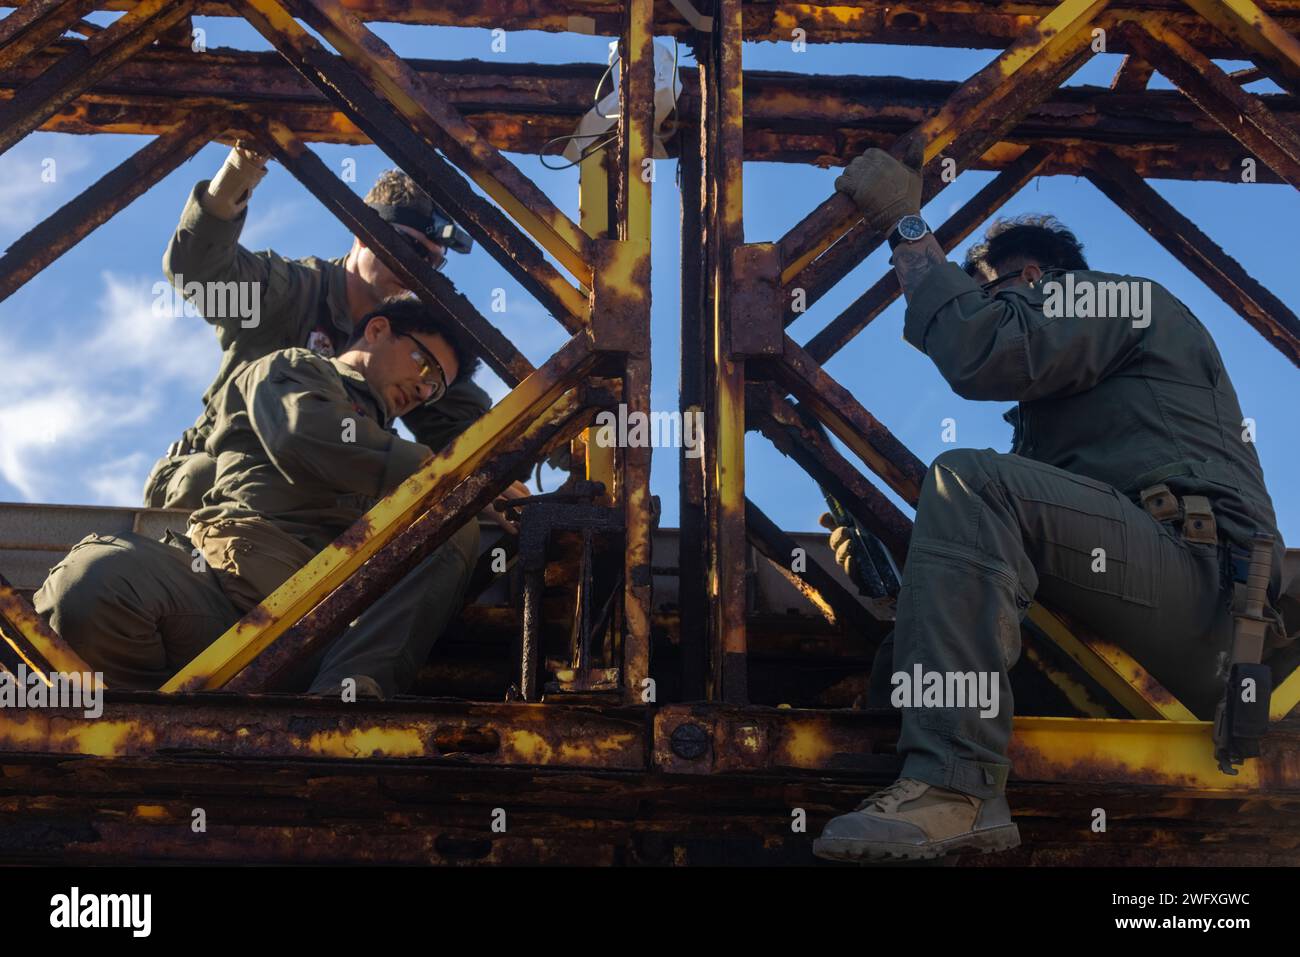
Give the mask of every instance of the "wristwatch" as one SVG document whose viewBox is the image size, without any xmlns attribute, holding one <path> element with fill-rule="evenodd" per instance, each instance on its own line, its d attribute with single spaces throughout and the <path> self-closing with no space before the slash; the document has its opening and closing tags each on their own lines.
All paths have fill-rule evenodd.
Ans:
<svg viewBox="0 0 1300 957">
<path fill-rule="evenodd" d="M 916 242 L 931 232 L 927 223 L 918 215 L 908 215 L 901 218 L 888 235 L 888 243 L 891 250 L 903 242 Z"/>
</svg>

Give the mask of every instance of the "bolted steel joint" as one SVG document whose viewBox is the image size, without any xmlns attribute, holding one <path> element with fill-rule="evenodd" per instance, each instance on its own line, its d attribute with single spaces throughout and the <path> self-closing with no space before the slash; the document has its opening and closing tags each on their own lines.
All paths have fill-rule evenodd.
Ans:
<svg viewBox="0 0 1300 957">
<path fill-rule="evenodd" d="M 705 754 L 709 746 L 709 735 L 705 728 L 698 724 L 687 722 L 679 725 L 673 730 L 670 739 L 670 746 L 672 751 L 677 757 L 687 760 L 697 760 Z"/>
</svg>

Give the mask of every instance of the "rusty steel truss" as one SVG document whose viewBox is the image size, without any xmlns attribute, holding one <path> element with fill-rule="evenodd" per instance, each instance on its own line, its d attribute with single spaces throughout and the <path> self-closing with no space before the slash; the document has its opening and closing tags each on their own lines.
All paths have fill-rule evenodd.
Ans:
<svg viewBox="0 0 1300 957">
<path fill-rule="evenodd" d="M 783 567 L 793 544 L 745 495 L 745 432 L 758 431 L 803 468 L 904 564 L 912 524 L 878 486 L 915 505 L 926 466 L 823 367 L 901 294 L 890 271 L 802 345 L 785 330 L 881 244 L 846 196 L 833 193 L 775 241 L 746 241 L 742 204 L 745 159 L 839 165 L 869 146 L 924 150 L 926 202 L 950 184 L 941 167 L 998 173 L 935 231 L 945 251 L 956 247 L 1037 175 L 1084 175 L 1293 363 L 1300 364 L 1300 318 L 1147 184 L 1147 178 L 1237 181 L 1243 156 L 1259 160 L 1258 183 L 1300 183 L 1300 0 L 1139 0 L 845 2 L 590 0 L 454 2 L 379 0 L 28 0 L 0 20 L 0 153 L 33 131 L 153 134 L 151 142 L 11 245 L 0 259 L 0 302 L 212 140 L 255 139 L 431 307 L 476 340 L 486 363 L 512 388 L 505 399 L 152 695 L 119 694 L 112 717 L 87 728 L 55 710 L 0 724 L 0 754 L 32 788 L 0 794 L 0 815 L 32 812 L 56 762 L 69 755 L 172 775 L 171 755 L 191 748 L 289 762 L 422 760 L 435 767 L 524 767 L 543 777 L 567 768 L 608 775 L 635 791 L 671 781 L 790 775 L 807 791 L 842 774 L 855 783 L 891 774 L 892 719 L 860 713 L 755 707 L 748 588 L 750 547 L 775 564 L 865 658 L 888 626 L 815 561 L 798 574 Z M 614 535 L 622 563 L 605 604 L 584 590 L 572 661 L 543 698 L 539 655 L 546 533 L 529 544 L 522 638 L 515 648 L 516 700 L 488 705 L 387 706 L 341 714 L 323 704 L 205 694 L 267 692 L 532 465 L 566 443 L 586 500 L 548 505 L 548 528 L 581 528 L 585 563 L 595 535 Z M 1169 798 L 1295 801 L 1300 795 L 1300 670 L 1283 677 L 1272 699 L 1277 730 L 1238 779 L 1215 774 L 1207 727 L 1123 650 L 1035 604 L 1025 656 L 1071 704 L 1070 716 L 1016 718 L 1016 782 L 1050 796 L 1085 787 L 1156 788 Z M 694 50 L 667 149 L 681 167 L 681 411 L 705 417 L 704 456 L 681 456 L 678 608 L 670 620 L 653 610 L 650 448 L 603 449 L 585 438 L 597 412 L 619 405 L 650 412 L 650 183 L 637 173 L 653 148 L 654 36 L 671 35 Z M 373 143 L 417 181 L 569 334 L 568 342 L 537 368 L 449 281 L 413 253 L 310 149 L 310 142 Z M 575 128 L 601 68 L 402 60 L 367 26 L 374 21 L 617 35 L 620 102 L 615 145 L 581 161 L 580 222 L 571 221 L 502 151 L 538 151 Z M 813 42 L 913 43 L 1002 50 L 965 83 L 744 72 L 742 41 L 788 39 L 796 26 Z M 0 577 L 0 667 L 56 671 L 89 670 Z M 150 804 L 123 786 L 119 819 L 105 823 L 121 853 L 172 855 L 181 805 Z M 499 853 L 465 830 L 443 840 L 417 820 L 424 845 L 355 855 L 380 859 L 550 859 L 564 852 L 528 842 Z M 189 49 L 193 15 L 242 16 L 277 52 Z M 1097 49 L 1127 54 L 1109 90 L 1061 86 Z M 273 824 L 252 821 L 215 853 L 236 858 Z M 610 621 L 609 656 L 597 665 L 589 642 Z M 695 838 L 665 826 L 659 857 Z M 810 411 L 860 462 L 851 462 L 805 417 Z M 651 653 L 656 631 L 671 648 L 671 674 Z M 1258 96 L 1241 87 L 1266 76 L 1285 92 Z M 93 9 L 125 11 L 106 28 L 83 19 Z M 1252 69 L 1226 74 L 1211 58 L 1251 60 Z M 98 858 L 76 842 L 55 843 L 74 857 Z M 1154 69 L 1179 90 L 1147 90 Z M 831 811 L 826 793 L 807 800 Z"/>
</svg>

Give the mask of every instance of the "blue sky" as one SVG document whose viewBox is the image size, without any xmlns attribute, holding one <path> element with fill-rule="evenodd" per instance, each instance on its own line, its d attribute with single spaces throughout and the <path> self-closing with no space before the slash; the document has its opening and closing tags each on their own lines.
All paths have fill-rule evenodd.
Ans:
<svg viewBox="0 0 1300 957">
<path fill-rule="evenodd" d="M 198 317 L 154 315 L 152 285 L 161 279 L 161 255 L 192 184 L 215 173 L 227 149 L 211 144 L 0 305 L 0 351 L 10 359 L 0 386 L 0 501 L 135 505 L 153 459 L 198 415 L 200 395 L 218 366 L 215 336 Z M 1300 505 L 1287 480 L 1300 466 L 1293 366 L 1090 184 L 1072 177 L 1041 177 L 1030 182 L 1003 212 L 1053 212 L 1080 236 L 1094 267 L 1147 276 L 1169 287 L 1214 334 L 1247 416 L 1257 419 L 1258 446 L 1285 539 L 1300 544 Z M 891 307 L 833 359 L 828 370 L 925 463 L 949 447 L 941 441 L 941 420 L 957 420 L 957 445 L 1008 450 L 1011 430 L 1000 418 L 1006 403 L 974 403 L 955 397 L 926 357 L 901 340 L 902 302 Z M 1154 181 L 1153 185 L 1293 310 L 1300 304 L 1300 274 L 1295 225 L 1300 219 L 1300 195 L 1291 187 Z M 39 134 L 0 156 L 0 245 L 7 245 L 145 143 L 145 137 Z M 962 80 L 987 63 L 996 52 L 811 43 L 801 54 L 786 43 L 746 44 L 746 68 L 827 74 L 872 74 Z M 657 162 L 653 215 L 653 407 L 677 408 L 679 206 L 675 160 Z M 244 242 L 250 249 L 273 248 L 287 256 L 342 256 L 351 241 L 345 229 L 275 164 L 252 201 Z M 488 31 L 377 25 L 376 30 L 403 56 L 452 59 L 471 57 L 502 62 L 605 63 L 608 38 L 510 33 L 504 53 L 493 53 Z M 448 276 L 538 364 L 566 339 L 562 329 L 482 250 L 449 263 Z M 785 164 L 751 163 L 744 168 L 746 240 L 774 240 L 833 191 L 834 171 Z M 747 493 L 784 528 L 813 529 L 823 505 L 812 481 L 757 434 L 747 439 Z M 878 251 L 791 327 L 794 338 L 804 343 L 887 269 L 887 255 Z M 534 156 L 510 156 L 569 215 L 577 219 L 577 172 L 546 170 Z M 358 193 L 391 164 L 377 148 L 318 145 L 319 155 L 337 171 L 348 157 L 355 160 Z M 209 47 L 269 48 L 260 36 L 239 21 L 198 17 Z M 677 521 L 677 452 L 655 452 L 651 490 L 662 498 L 666 526 Z M 965 173 L 924 211 L 935 226 L 991 178 L 992 173 Z M 1069 82 L 1106 85 L 1121 58 L 1101 54 Z M 506 289 L 507 312 L 490 312 L 492 289 Z M 498 398 L 505 388 L 484 370 L 479 381 Z M 42 181 L 42 163 L 55 160 L 55 182 Z"/>
</svg>

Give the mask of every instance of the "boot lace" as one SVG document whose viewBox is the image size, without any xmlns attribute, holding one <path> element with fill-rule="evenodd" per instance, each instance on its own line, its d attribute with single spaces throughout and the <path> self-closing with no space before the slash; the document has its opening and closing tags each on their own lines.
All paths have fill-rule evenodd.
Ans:
<svg viewBox="0 0 1300 957">
<path fill-rule="evenodd" d="M 895 811 L 902 802 L 916 797 L 916 782 L 910 779 L 901 779 L 886 787 L 874 792 L 861 802 L 855 810 L 861 811 L 876 808 L 887 813 Z"/>
</svg>

